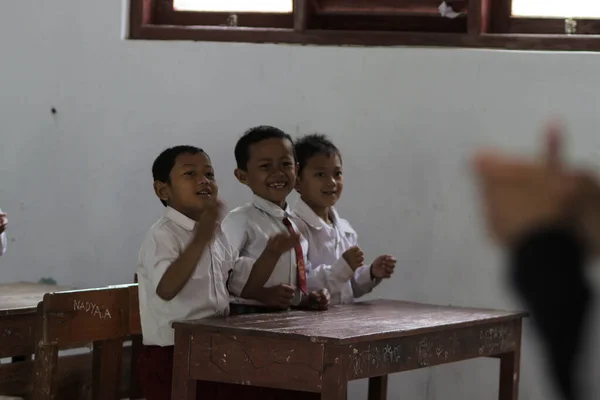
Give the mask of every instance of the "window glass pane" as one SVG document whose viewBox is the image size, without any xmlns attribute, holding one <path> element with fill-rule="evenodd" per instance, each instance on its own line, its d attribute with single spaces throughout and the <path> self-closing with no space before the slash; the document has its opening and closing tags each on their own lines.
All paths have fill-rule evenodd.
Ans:
<svg viewBox="0 0 600 400">
<path fill-rule="evenodd" d="M 288 13 L 292 12 L 293 4 L 292 0 L 208 0 L 174 0 L 174 6 L 175 10 L 184 11 L 226 12 L 269 12 Z"/>
<path fill-rule="evenodd" d="M 514 16 L 533 17 L 555 17 L 596 18 L 600 18 L 600 0 L 512 0 L 512 12 Z"/>
</svg>

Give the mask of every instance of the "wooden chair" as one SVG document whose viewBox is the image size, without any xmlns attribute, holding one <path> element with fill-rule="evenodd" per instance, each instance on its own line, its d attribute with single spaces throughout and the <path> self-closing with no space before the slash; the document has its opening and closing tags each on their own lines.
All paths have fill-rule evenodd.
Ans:
<svg viewBox="0 0 600 400">
<path fill-rule="evenodd" d="M 139 399 L 139 386 L 135 377 L 136 356 L 131 357 L 130 379 L 126 389 L 121 389 L 124 348 L 123 343 L 130 338 L 141 335 L 137 283 L 97 289 L 79 290 L 46 294 L 43 300 L 38 306 L 38 314 L 39 324 L 34 365 L 34 379 L 33 400 L 54 400 L 56 396 L 58 353 L 59 348 L 83 347 L 93 342 L 92 363 L 92 400 L 114 400 L 126 397 Z"/>
<path fill-rule="evenodd" d="M 37 306 L 46 293 L 63 290 L 69 290 L 71 288 L 27 282 L 15 282 L 11 283 L 0 284 L 0 358 L 11 358 L 12 362 L 0 363 L 0 399 L 4 396 L 29 399 L 32 395 L 34 363 L 32 356 L 35 352 L 38 321 L 37 314 Z M 57 396 L 62 399 L 80 399 L 81 387 L 90 387 L 92 358 L 90 353 L 82 354 L 61 356 L 56 380 Z"/>
</svg>

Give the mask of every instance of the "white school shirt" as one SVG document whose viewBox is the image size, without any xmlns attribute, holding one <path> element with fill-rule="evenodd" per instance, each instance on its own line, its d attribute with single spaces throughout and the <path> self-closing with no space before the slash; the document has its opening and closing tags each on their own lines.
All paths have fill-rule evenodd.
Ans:
<svg viewBox="0 0 600 400">
<path fill-rule="evenodd" d="M 289 208 L 283 209 L 272 203 L 255 195 L 252 201 L 229 212 L 221 223 L 222 228 L 229 242 L 241 256 L 255 261 L 263 252 L 270 237 L 274 235 L 288 230 L 283 223 L 283 218 L 288 217 L 296 232 L 300 231 L 296 223 L 291 217 Z M 297 265 L 295 251 L 291 249 L 280 257 L 271 275 L 263 287 L 269 287 L 281 284 L 289 284 L 296 287 L 297 279 Z M 232 303 L 245 304 L 262 304 L 255 300 L 240 298 L 241 293 L 250 275 L 252 263 L 238 263 L 230 274 L 229 289 L 233 296 Z M 301 245 L 305 260 L 308 247 L 308 243 L 305 238 L 301 237 Z M 300 302 L 301 294 L 298 288 L 292 304 L 296 305 Z"/>
<path fill-rule="evenodd" d="M 156 293 L 156 289 L 167 268 L 179 257 L 193 237 L 196 222 L 171 207 L 167 207 L 163 216 L 151 227 L 144 240 L 139 253 L 139 262 L 136 271 L 138 277 L 140 313 L 144 345 L 169 346 L 174 345 L 174 331 L 171 324 L 175 321 L 199 319 L 214 316 L 229 315 L 229 296 L 226 285 L 229 272 L 236 262 L 246 262 L 237 256 L 219 229 L 214 239 L 204 252 L 191 278 L 177 295 L 169 301 L 162 300 Z"/>
<path fill-rule="evenodd" d="M 354 273 L 343 257 L 343 253 L 350 248 L 357 245 L 357 234 L 346 220 L 340 218 L 336 210 L 332 206 L 331 211 L 332 226 L 328 224 L 313 211 L 302 199 L 298 199 L 292 210 L 292 215 L 301 221 L 299 225 L 302 234 L 307 238 L 309 245 L 307 257 L 309 261 L 308 265 L 310 269 L 307 273 L 310 278 L 311 285 L 310 291 L 315 286 L 325 287 L 330 291 L 331 297 L 330 304 L 351 304 L 355 299 L 369 293 L 380 281 L 379 279 L 371 280 L 370 265 L 360 266 Z"/>
<path fill-rule="evenodd" d="M 7 245 L 7 240 L 6 231 L 5 231 L 0 234 L 0 256 L 4 255 L 6 253 Z M 0 214 L 2 212 L 1 208 L 0 210 Z"/>
</svg>

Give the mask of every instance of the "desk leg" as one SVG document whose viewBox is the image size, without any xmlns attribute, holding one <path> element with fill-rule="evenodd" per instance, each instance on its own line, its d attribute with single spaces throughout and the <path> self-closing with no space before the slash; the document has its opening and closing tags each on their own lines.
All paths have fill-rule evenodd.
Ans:
<svg viewBox="0 0 600 400">
<path fill-rule="evenodd" d="M 369 379 L 368 392 L 368 400 L 387 400 L 387 393 L 388 375 L 378 377 L 373 377 Z"/>
<path fill-rule="evenodd" d="M 33 386 L 31 398 L 34 400 L 52 400 L 56 398 L 56 380 L 58 357 L 58 350 L 57 346 L 51 345 L 46 345 L 38 341 L 36 348 L 35 359 L 34 363 Z"/>
<path fill-rule="evenodd" d="M 195 400 L 196 396 L 197 382 L 190 378 L 189 370 L 190 360 L 190 342 L 191 338 L 187 332 L 181 332 L 176 330 L 175 335 L 174 360 L 173 364 L 172 399 L 183 400 Z"/>
<path fill-rule="evenodd" d="M 499 400 L 518 400 L 519 381 L 520 369 L 519 371 L 520 359 L 520 352 L 516 351 L 509 353 L 503 354 L 499 356 L 500 362 L 500 375 L 499 396 Z"/>
<path fill-rule="evenodd" d="M 522 322 L 519 322 L 517 327 L 515 333 L 517 339 L 514 351 L 509 353 L 501 354 L 497 357 L 500 359 L 500 373 L 499 396 L 499 400 L 518 400 L 520 373 L 521 338 L 522 334 Z"/>
<path fill-rule="evenodd" d="M 112 398 L 115 399 L 119 397 L 121 386 L 121 371 L 123 352 L 123 339 L 111 339 L 103 341 L 94 341 L 93 346 L 92 388 L 92 398 L 95 400 L 108 399 Z"/>
<path fill-rule="evenodd" d="M 332 346 L 326 346 L 325 351 L 323 365 L 323 373 L 321 393 L 321 400 L 347 400 L 347 390 L 348 382 L 346 376 L 346 372 L 343 367 L 345 358 L 340 347 Z"/>
</svg>

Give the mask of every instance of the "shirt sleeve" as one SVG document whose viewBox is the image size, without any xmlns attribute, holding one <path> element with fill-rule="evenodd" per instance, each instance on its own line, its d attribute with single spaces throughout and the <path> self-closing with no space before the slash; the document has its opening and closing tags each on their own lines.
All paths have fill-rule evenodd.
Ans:
<svg viewBox="0 0 600 400">
<path fill-rule="evenodd" d="M 372 279 L 370 265 L 366 265 L 357 269 L 352 277 L 351 282 L 354 298 L 359 298 L 371 292 L 381 281 L 381 279 Z"/>
<path fill-rule="evenodd" d="M 591 299 L 591 290 L 585 277 L 586 253 L 584 246 L 575 233 L 560 227 L 549 227 L 533 232 L 526 236 L 512 249 L 511 271 L 511 283 L 524 302 L 540 335 L 544 347 L 550 362 L 550 372 L 560 391 L 565 399 L 581 398 L 577 392 L 581 385 L 576 380 L 579 375 L 577 370 L 583 337 Z"/>
<path fill-rule="evenodd" d="M 354 275 L 352 270 L 343 257 L 340 257 L 334 264 L 330 265 L 323 264 L 314 266 L 308 260 L 306 265 L 307 275 L 307 290 L 312 291 L 327 288 L 332 294 L 341 293 L 342 289 Z"/>
<path fill-rule="evenodd" d="M 5 254 L 7 249 L 7 239 L 6 232 L 4 232 L 0 234 L 0 256 L 1 256 Z"/>
<path fill-rule="evenodd" d="M 154 232 L 147 240 L 142 247 L 140 257 L 144 268 L 152 285 L 153 291 L 157 288 L 159 283 L 167 269 L 180 255 L 182 251 L 175 237 L 165 230 L 159 230 Z"/>
<path fill-rule="evenodd" d="M 300 218 L 296 216 L 294 222 L 307 243 L 307 253 L 305 257 L 306 262 L 307 288 L 308 292 L 319 290 L 325 288 L 329 290 L 331 294 L 335 294 L 340 293 L 342 289 L 348 282 L 352 278 L 353 272 L 347 262 L 341 257 L 331 265 L 323 264 L 313 264 L 309 261 L 310 257 L 310 248 L 311 236 L 309 226 Z"/>
<path fill-rule="evenodd" d="M 231 247 L 238 253 L 240 253 L 248 241 L 247 220 L 240 214 L 229 212 L 221 223 L 221 229 Z"/>
<path fill-rule="evenodd" d="M 358 268 L 354 273 L 350 281 L 352 289 L 352 294 L 354 298 L 359 298 L 371 292 L 381 281 L 381 279 L 372 279 L 370 265 L 370 264 Z M 351 226 L 348 221 L 344 220 L 339 221 L 346 226 L 346 230 L 352 232 L 350 243 L 351 243 L 351 247 L 358 245 L 358 236 Z"/>
<path fill-rule="evenodd" d="M 249 275 L 254 264 L 255 260 L 247 257 L 240 257 L 238 252 L 229 244 L 225 237 L 225 242 L 228 249 L 228 253 L 229 255 L 228 260 L 222 263 L 222 272 L 226 277 L 229 292 L 233 295 L 239 297 L 249 277 Z M 235 274 L 234 271 L 238 271 Z"/>
<path fill-rule="evenodd" d="M 231 294 L 235 296 L 240 297 L 252 270 L 255 260 L 247 257 L 240 257 L 239 255 L 246 244 L 248 239 L 247 226 L 246 220 L 241 215 L 235 214 L 230 212 L 221 223 L 221 228 L 236 258 L 231 265 L 231 269 L 228 281 L 228 288 Z"/>
</svg>

